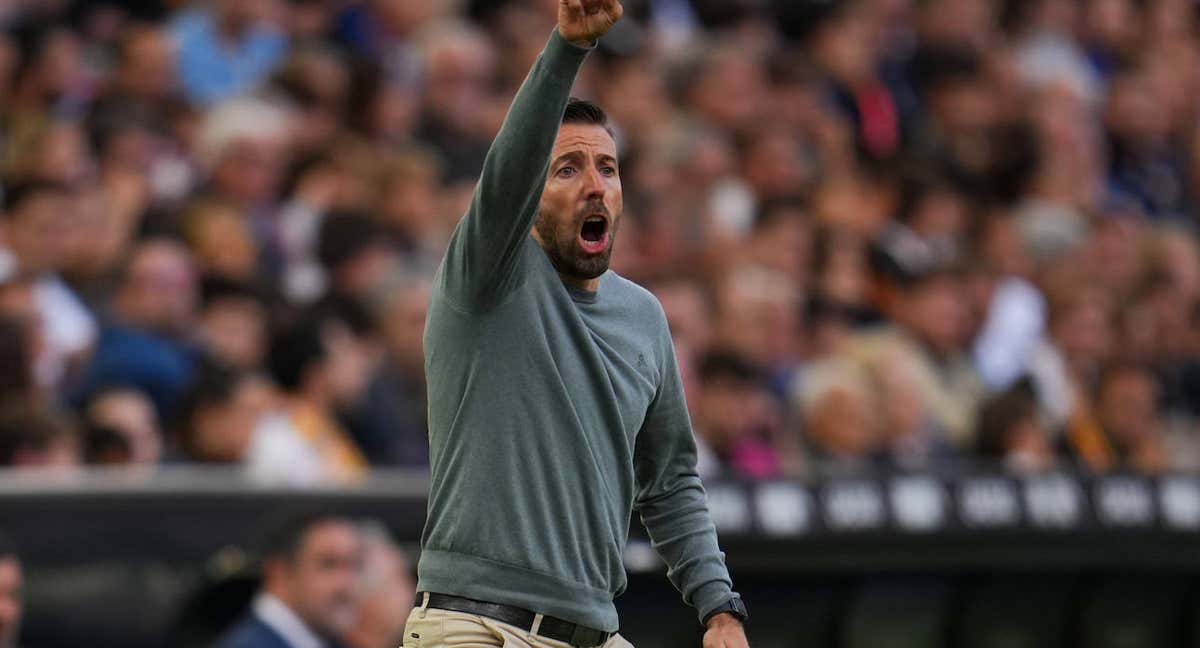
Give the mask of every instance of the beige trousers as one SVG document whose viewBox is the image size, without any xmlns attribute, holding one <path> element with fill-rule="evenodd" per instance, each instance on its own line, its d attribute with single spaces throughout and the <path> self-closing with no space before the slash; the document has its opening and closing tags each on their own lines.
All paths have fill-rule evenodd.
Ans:
<svg viewBox="0 0 1200 648">
<path fill-rule="evenodd" d="M 504 623 L 476 615 L 433 608 L 418 607 L 413 609 L 408 618 L 404 633 L 403 648 L 572 648 L 568 643 L 539 636 L 535 633 Z M 610 638 L 601 648 L 635 648 L 618 634 Z M 539 614 L 535 623 L 535 628 L 542 618 Z"/>
</svg>

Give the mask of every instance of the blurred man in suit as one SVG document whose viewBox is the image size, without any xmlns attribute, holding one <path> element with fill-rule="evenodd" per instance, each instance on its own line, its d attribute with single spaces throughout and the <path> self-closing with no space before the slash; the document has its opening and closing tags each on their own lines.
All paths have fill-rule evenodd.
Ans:
<svg viewBox="0 0 1200 648">
<path fill-rule="evenodd" d="M 362 555 L 362 540 L 358 529 L 351 521 L 330 515 L 311 513 L 292 517 L 282 524 L 268 539 L 263 558 L 263 586 L 253 603 L 251 614 L 237 625 L 217 644 L 219 648 L 340 648 L 337 639 L 355 622 Z"/>
</svg>

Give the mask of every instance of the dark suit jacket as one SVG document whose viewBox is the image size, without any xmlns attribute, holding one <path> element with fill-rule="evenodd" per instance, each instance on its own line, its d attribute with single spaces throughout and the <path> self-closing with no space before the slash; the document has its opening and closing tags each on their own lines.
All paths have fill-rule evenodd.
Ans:
<svg viewBox="0 0 1200 648">
<path fill-rule="evenodd" d="M 244 619 L 236 625 L 217 643 L 215 648 L 292 648 L 280 635 L 252 614 Z"/>
</svg>

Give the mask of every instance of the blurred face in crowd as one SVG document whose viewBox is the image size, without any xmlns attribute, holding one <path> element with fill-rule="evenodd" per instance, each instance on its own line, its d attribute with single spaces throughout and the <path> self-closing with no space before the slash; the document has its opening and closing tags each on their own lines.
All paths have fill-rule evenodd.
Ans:
<svg viewBox="0 0 1200 648">
<path fill-rule="evenodd" d="M 84 73 L 81 52 L 81 43 L 75 34 L 65 29 L 57 29 L 46 37 L 41 50 L 31 69 L 31 77 L 40 91 L 43 99 L 55 99 L 71 91 L 80 83 Z"/>
<path fill-rule="evenodd" d="M 748 414 L 755 409 L 754 403 L 758 392 L 753 382 L 739 379 L 735 377 L 722 375 L 702 380 L 699 401 L 695 406 L 698 414 L 698 427 L 708 443 L 718 450 L 723 449 L 753 431 L 752 422 L 748 420 Z"/>
<path fill-rule="evenodd" d="M 361 597 L 354 629 L 345 637 L 352 648 L 393 648 L 403 641 L 403 632 L 416 592 L 407 561 L 403 553 L 386 538 L 377 538 L 365 543 L 361 581 Z"/>
<path fill-rule="evenodd" d="M 260 22 L 272 20 L 278 16 L 280 7 L 279 0 L 216 0 L 214 6 L 218 20 L 225 29 L 239 36 L 241 31 L 249 28 Z"/>
<path fill-rule="evenodd" d="M 656 286 L 654 292 L 663 307 L 672 336 L 676 343 L 686 346 L 690 350 L 697 351 L 706 347 L 711 337 L 712 315 L 712 308 L 702 288 L 695 282 L 683 280 Z"/>
<path fill-rule="evenodd" d="M 394 34 L 403 36 L 411 33 L 416 29 L 423 25 L 436 15 L 436 3 L 429 0 L 371 0 L 371 8 L 384 27 Z"/>
<path fill-rule="evenodd" d="M 148 465 L 156 463 L 160 457 L 162 448 L 162 439 L 156 414 L 152 403 L 146 395 L 133 389 L 109 391 L 91 402 L 87 411 L 87 417 L 91 423 L 111 429 L 122 435 L 130 449 L 132 463 Z"/>
<path fill-rule="evenodd" d="M 219 298 L 206 305 L 201 315 L 202 337 L 207 348 L 215 357 L 232 366 L 245 369 L 260 367 L 267 349 L 267 313 L 263 305 L 254 299 L 232 296 Z"/>
<path fill-rule="evenodd" d="M 1128 449 L 1136 448 L 1159 434 L 1157 412 L 1158 386 L 1153 376 L 1144 370 L 1130 368 L 1116 371 L 1105 379 L 1099 390 L 1097 407 L 1099 420 L 1104 429 L 1120 447 Z"/>
<path fill-rule="evenodd" d="M 1110 354 L 1113 334 L 1108 301 L 1104 293 L 1084 289 L 1081 294 L 1071 298 L 1069 303 L 1062 306 L 1060 311 L 1052 314 L 1050 328 L 1053 339 L 1063 352 L 1070 366 L 1078 372 L 1091 371 Z"/>
<path fill-rule="evenodd" d="M 131 31 L 123 44 L 121 65 L 118 71 L 118 82 L 122 90 L 147 100 L 159 100 L 168 96 L 175 86 L 175 69 L 173 48 L 169 37 L 164 30 L 153 27 L 145 26 Z"/>
<path fill-rule="evenodd" d="M 882 358 L 874 373 L 880 401 L 880 411 L 883 424 L 881 428 L 882 433 L 892 439 L 899 440 L 919 433 L 927 420 L 923 397 L 920 391 L 915 359 L 905 352 L 894 352 Z"/>
<path fill-rule="evenodd" d="M 583 287 L 607 271 L 623 208 L 622 188 L 617 163 L 616 143 L 604 127 L 594 124 L 567 123 L 562 125 L 552 153 L 549 171 L 533 233 L 564 281 Z"/>
<path fill-rule="evenodd" d="M 481 136 L 484 114 L 488 106 L 488 85 L 492 77 L 495 57 L 488 40 L 473 31 L 449 35 L 435 43 L 428 56 L 425 96 L 427 113 L 436 118 L 440 125 L 462 135 Z"/>
<path fill-rule="evenodd" d="M 1169 114 L 1163 110 L 1156 92 L 1147 75 L 1140 71 L 1129 71 L 1115 78 L 1108 96 L 1107 119 L 1110 132 L 1129 143 L 1141 141 L 1151 143 L 1159 141 L 1168 135 L 1170 126 Z"/>
<path fill-rule="evenodd" d="M 423 337 L 425 322 L 431 292 L 429 284 L 425 282 L 415 282 L 410 286 L 405 286 L 398 295 L 392 297 L 384 315 L 383 331 L 389 355 L 404 369 L 418 375 L 422 375 L 424 366 Z"/>
<path fill-rule="evenodd" d="M 38 274 L 57 270 L 63 262 L 70 239 L 72 220 L 70 209 L 72 205 L 71 195 L 56 191 L 42 191 L 28 197 L 8 212 L 3 225 L 3 237 L 5 245 L 17 257 L 18 265 L 23 272 Z"/>
<path fill-rule="evenodd" d="M 319 379 L 334 403 L 340 405 L 351 405 L 361 396 L 370 378 L 375 365 L 373 351 L 365 340 L 361 339 L 346 325 L 340 322 L 332 322 L 326 326 L 323 332 L 323 338 L 326 354 L 319 370 Z"/>
<path fill-rule="evenodd" d="M 188 423 L 191 429 L 190 450 L 197 460 L 224 463 L 236 463 L 242 461 L 249 446 L 256 425 L 260 417 L 269 411 L 273 404 L 273 387 L 269 381 L 258 376 L 250 375 L 239 378 L 226 402 L 208 404 L 197 409 Z"/>
<path fill-rule="evenodd" d="M 230 143 L 221 156 L 213 172 L 213 184 L 222 196 L 240 205 L 255 206 L 270 202 L 276 195 L 280 180 L 286 145 L 281 139 L 272 137 L 245 137 Z"/>
<path fill-rule="evenodd" d="M 66 121 L 53 124 L 36 142 L 33 150 L 29 152 L 28 166 L 26 172 L 32 177 L 67 184 L 73 184 L 86 178 L 92 170 L 93 162 L 82 125 Z"/>
<path fill-rule="evenodd" d="M 762 130 L 753 140 L 745 154 L 742 175 L 755 190 L 760 198 L 767 199 L 791 194 L 808 185 L 812 175 L 812 166 L 808 160 L 804 159 L 801 142 L 796 134 L 776 128 Z"/>
<path fill-rule="evenodd" d="M 1182 231 L 1168 231 L 1159 236 L 1158 241 L 1159 264 L 1164 272 L 1168 274 L 1174 287 L 1186 300 L 1195 300 L 1200 298 L 1200 250 L 1195 239 Z"/>
<path fill-rule="evenodd" d="M 820 248 L 815 252 L 824 259 L 817 269 L 817 291 L 826 298 L 837 303 L 849 305 L 862 305 L 868 300 L 869 278 L 867 273 L 865 245 L 863 239 L 854 233 L 843 228 L 831 228 L 819 240 Z"/>
<path fill-rule="evenodd" d="M 24 606 L 23 595 L 24 582 L 22 569 L 18 560 L 13 556 L 0 557 L 0 648 L 16 648 Z"/>
<path fill-rule="evenodd" d="M 875 54 L 872 43 L 875 39 L 877 26 L 872 21 L 869 12 L 860 7 L 851 7 L 818 28 L 818 33 L 814 41 L 814 54 L 819 63 L 841 83 L 854 87 L 874 77 Z"/>
<path fill-rule="evenodd" d="M 834 459 L 851 459 L 864 457 L 876 449 L 878 438 L 874 422 L 870 416 L 872 405 L 865 391 L 850 384 L 833 386 L 813 402 L 805 413 L 805 432 L 811 441 Z"/>
<path fill-rule="evenodd" d="M 1007 468 L 1020 472 L 1033 472 L 1045 470 L 1054 465 L 1055 457 L 1050 435 L 1033 414 L 1017 418 L 1005 432 L 1004 443 L 1004 461 Z"/>
<path fill-rule="evenodd" d="M 903 301 L 901 317 L 903 323 L 937 353 L 946 354 L 960 350 L 966 341 L 969 313 L 968 297 L 962 280 L 955 276 L 946 274 L 921 280 L 919 284 L 909 289 Z"/>
<path fill-rule="evenodd" d="M 434 160 L 425 156 L 415 155 L 399 162 L 386 181 L 381 195 L 380 215 L 384 223 L 405 236 L 418 241 L 437 232 L 440 227 L 439 214 L 439 171 Z"/>
<path fill-rule="evenodd" d="M 1091 0 L 1087 5 L 1084 21 L 1088 37 L 1095 43 L 1114 53 L 1124 52 L 1136 43 L 1140 28 L 1140 14 L 1135 8 L 1130 0 Z"/>
<path fill-rule="evenodd" d="M 189 329 L 195 312 L 196 300 L 196 279 L 187 250 L 175 242 L 160 239 L 144 243 L 135 253 L 117 299 L 121 316 L 130 324 L 169 334 L 181 334 Z"/>
<path fill-rule="evenodd" d="M 805 213 L 797 207 L 784 206 L 778 208 L 768 224 L 757 229 L 751 241 L 752 258 L 773 270 L 786 274 L 803 286 L 807 283 L 808 268 L 811 263 L 811 253 L 812 233 Z"/>
<path fill-rule="evenodd" d="M 192 252 L 200 269 L 214 275 L 244 281 L 253 279 L 257 268 L 258 250 L 248 222 L 231 206 L 213 204 L 196 208 L 185 220 L 185 234 Z"/>
<path fill-rule="evenodd" d="M 699 75 L 689 93 L 689 101 L 705 118 L 718 127 L 736 130 L 750 126 L 766 102 L 766 87 L 762 66 L 745 52 L 730 47 L 716 53 L 708 60 L 703 73 Z"/>
<path fill-rule="evenodd" d="M 357 529 L 349 522 L 332 520 L 316 524 L 305 534 L 294 556 L 274 559 L 267 564 L 264 585 L 266 590 L 281 600 L 313 630 L 326 637 L 334 637 L 346 631 L 355 620 L 359 591 L 359 581 L 362 558 L 362 543 Z"/>
</svg>

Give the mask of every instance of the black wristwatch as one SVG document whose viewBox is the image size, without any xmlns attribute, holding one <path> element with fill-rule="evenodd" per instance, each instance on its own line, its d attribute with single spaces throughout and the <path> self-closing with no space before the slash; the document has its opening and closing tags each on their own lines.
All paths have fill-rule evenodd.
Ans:
<svg viewBox="0 0 1200 648">
<path fill-rule="evenodd" d="M 706 626 L 712 617 L 718 614 L 727 613 L 731 614 L 744 624 L 749 617 L 746 607 L 740 597 L 735 597 L 707 614 L 703 620 L 703 625 Z"/>
</svg>

